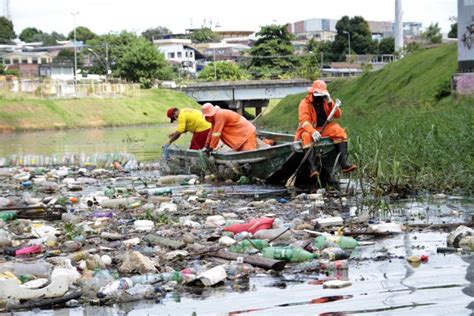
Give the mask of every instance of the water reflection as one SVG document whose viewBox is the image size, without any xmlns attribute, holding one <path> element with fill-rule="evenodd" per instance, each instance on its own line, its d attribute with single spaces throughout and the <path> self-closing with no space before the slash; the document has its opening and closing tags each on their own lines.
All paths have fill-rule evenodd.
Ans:
<svg viewBox="0 0 474 316">
<path fill-rule="evenodd" d="M 89 155 L 95 153 L 130 153 L 140 160 L 157 160 L 161 154 L 163 144 L 168 140 L 167 135 L 171 133 L 175 128 L 175 124 L 159 124 L 161 125 L 111 128 L 89 129 L 58 130 L 0 134 L 0 157 L 9 157 L 12 155 L 42 155 L 49 156 L 53 154 L 60 156 L 67 154 L 84 154 Z M 175 144 L 182 146 L 187 146 L 190 141 L 191 135 L 185 134 Z"/>
</svg>

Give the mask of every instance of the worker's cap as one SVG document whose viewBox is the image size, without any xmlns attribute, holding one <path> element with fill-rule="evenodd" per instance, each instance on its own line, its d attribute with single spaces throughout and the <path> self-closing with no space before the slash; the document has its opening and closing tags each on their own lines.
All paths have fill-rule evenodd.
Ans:
<svg viewBox="0 0 474 316">
<path fill-rule="evenodd" d="M 206 117 L 210 117 L 214 116 L 219 108 L 220 107 L 215 106 L 210 103 L 206 103 L 202 106 L 201 110 L 205 118 Z"/>
<path fill-rule="evenodd" d="M 308 89 L 310 93 L 311 93 L 315 96 L 325 96 L 329 94 L 326 83 L 322 80 L 317 80 L 313 82 L 312 86 Z"/>
<path fill-rule="evenodd" d="M 167 111 L 167 117 L 170 118 L 170 123 L 173 123 L 175 120 L 174 116 L 174 112 L 178 110 L 177 108 L 169 108 Z"/>
</svg>

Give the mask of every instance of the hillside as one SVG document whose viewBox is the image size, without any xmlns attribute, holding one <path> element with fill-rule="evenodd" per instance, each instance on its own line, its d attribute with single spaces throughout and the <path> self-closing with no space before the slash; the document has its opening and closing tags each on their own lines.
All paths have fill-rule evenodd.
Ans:
<svg viewBox="0 0 474 316">
<path fill-rule="evenodd" d="M 88 98 L 80 99 L 0 99 L 0 131 L 15 131 L 36 130 L 40 129 L 115 126 L 145 124 L 151 124 L 169 122 L 166 116 L 166 110 L 170 107 L 193 107 L 198 108 L 199 106 L 194 100 L 181 93 L 162 89 L 153 89 L 151 90 L 140 90 L 139 95 L 128 97 L 109 99 Z"/>
<path fill-rule="evenodd" d="M 456 71 L 457 59 L 457 49 L 455 45 L 445 45 L 440 47 L 417 52 L 387 66 L 380 71 L 367 73 L 358 79 L 332 81 L 328 88 L 333 98 L 339 98 L 343 101 L 341 123 L 348 131 L 352 156 L 361 167 L 359 174 L 371 179 L 375 187 L 387 190 L 414 189 L 418 188 L 450 191 L 460 187 L 472 192 L 474 167 L 472 160 L 474 155 L 472 130 L 474 119 L 474 100 L 469 98 L 456 98 L 450 95 L 450 82 L 452 74 Z M 305 93 L 287 97 L 261 119 L 260 124 L 269 129 L 294 133 L 297 125 L 298 105 Z"/>
</svg>

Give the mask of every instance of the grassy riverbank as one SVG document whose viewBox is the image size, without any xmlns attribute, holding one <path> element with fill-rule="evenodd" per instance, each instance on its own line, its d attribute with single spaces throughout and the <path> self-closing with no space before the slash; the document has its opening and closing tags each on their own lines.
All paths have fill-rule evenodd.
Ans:
<svg viewBox="0 0 474 316">
<path fill-rule="evenodd" d="M 389 191 L 428 189 L 449 191 L 459 187 L 472 192 L 474 185 L 474 150 L 473 144 L 474 100 L 467 98 L 454 98 L 449 95 L 451 75 L 456 71 L 457 57 L 455 45 L 447 45 L 416 53 L 386 67 L 380 71 L 368 73 L 358 79 L 333 82 L 329 87 L 332 96 L 343 101 L 343 115 L 341 123 L 349 133 L 352 157 L 361 167 L 358 173 L 371 180 L 376 190 Z M 277 106 L 263 117 L 260 123 L 271 129 L 294 132 L 297 125 L 297 110 L 299 101 L 305 96 L 300 94 L 287 97 Z"/>
<path fill-rule="evenodd" d="M 112 99 L 99 99 L 95 98 L 77 99 L 0 99 L 0 131 L 19 131 L 49 129 L 54 128 L 58 129 L 71 128 L 114 126 L 146 124 L 151 124 L 167 122 L 166 109 L 172 106 L 198 108 L 198 104 L 192 99 L 181 93 L 168 90 L 153 89 L 151 90 L 140 90 L 138 95 L 131 97 L 124 97 Z"/>
</svg>

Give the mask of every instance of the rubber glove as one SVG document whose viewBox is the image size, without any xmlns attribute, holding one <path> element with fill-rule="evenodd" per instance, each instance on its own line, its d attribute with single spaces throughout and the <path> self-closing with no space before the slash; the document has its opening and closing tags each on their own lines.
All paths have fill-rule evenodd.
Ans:
<svg viewBox="0 0 474 316">
<path fill-rule="evenodd" d="M 315 142 L 319 141 L 320 137 L 321 139 L 321 134 L 317 131 L 315 131 L 312 135 L 312 137 L 314 141 Z"/>
</svg>

